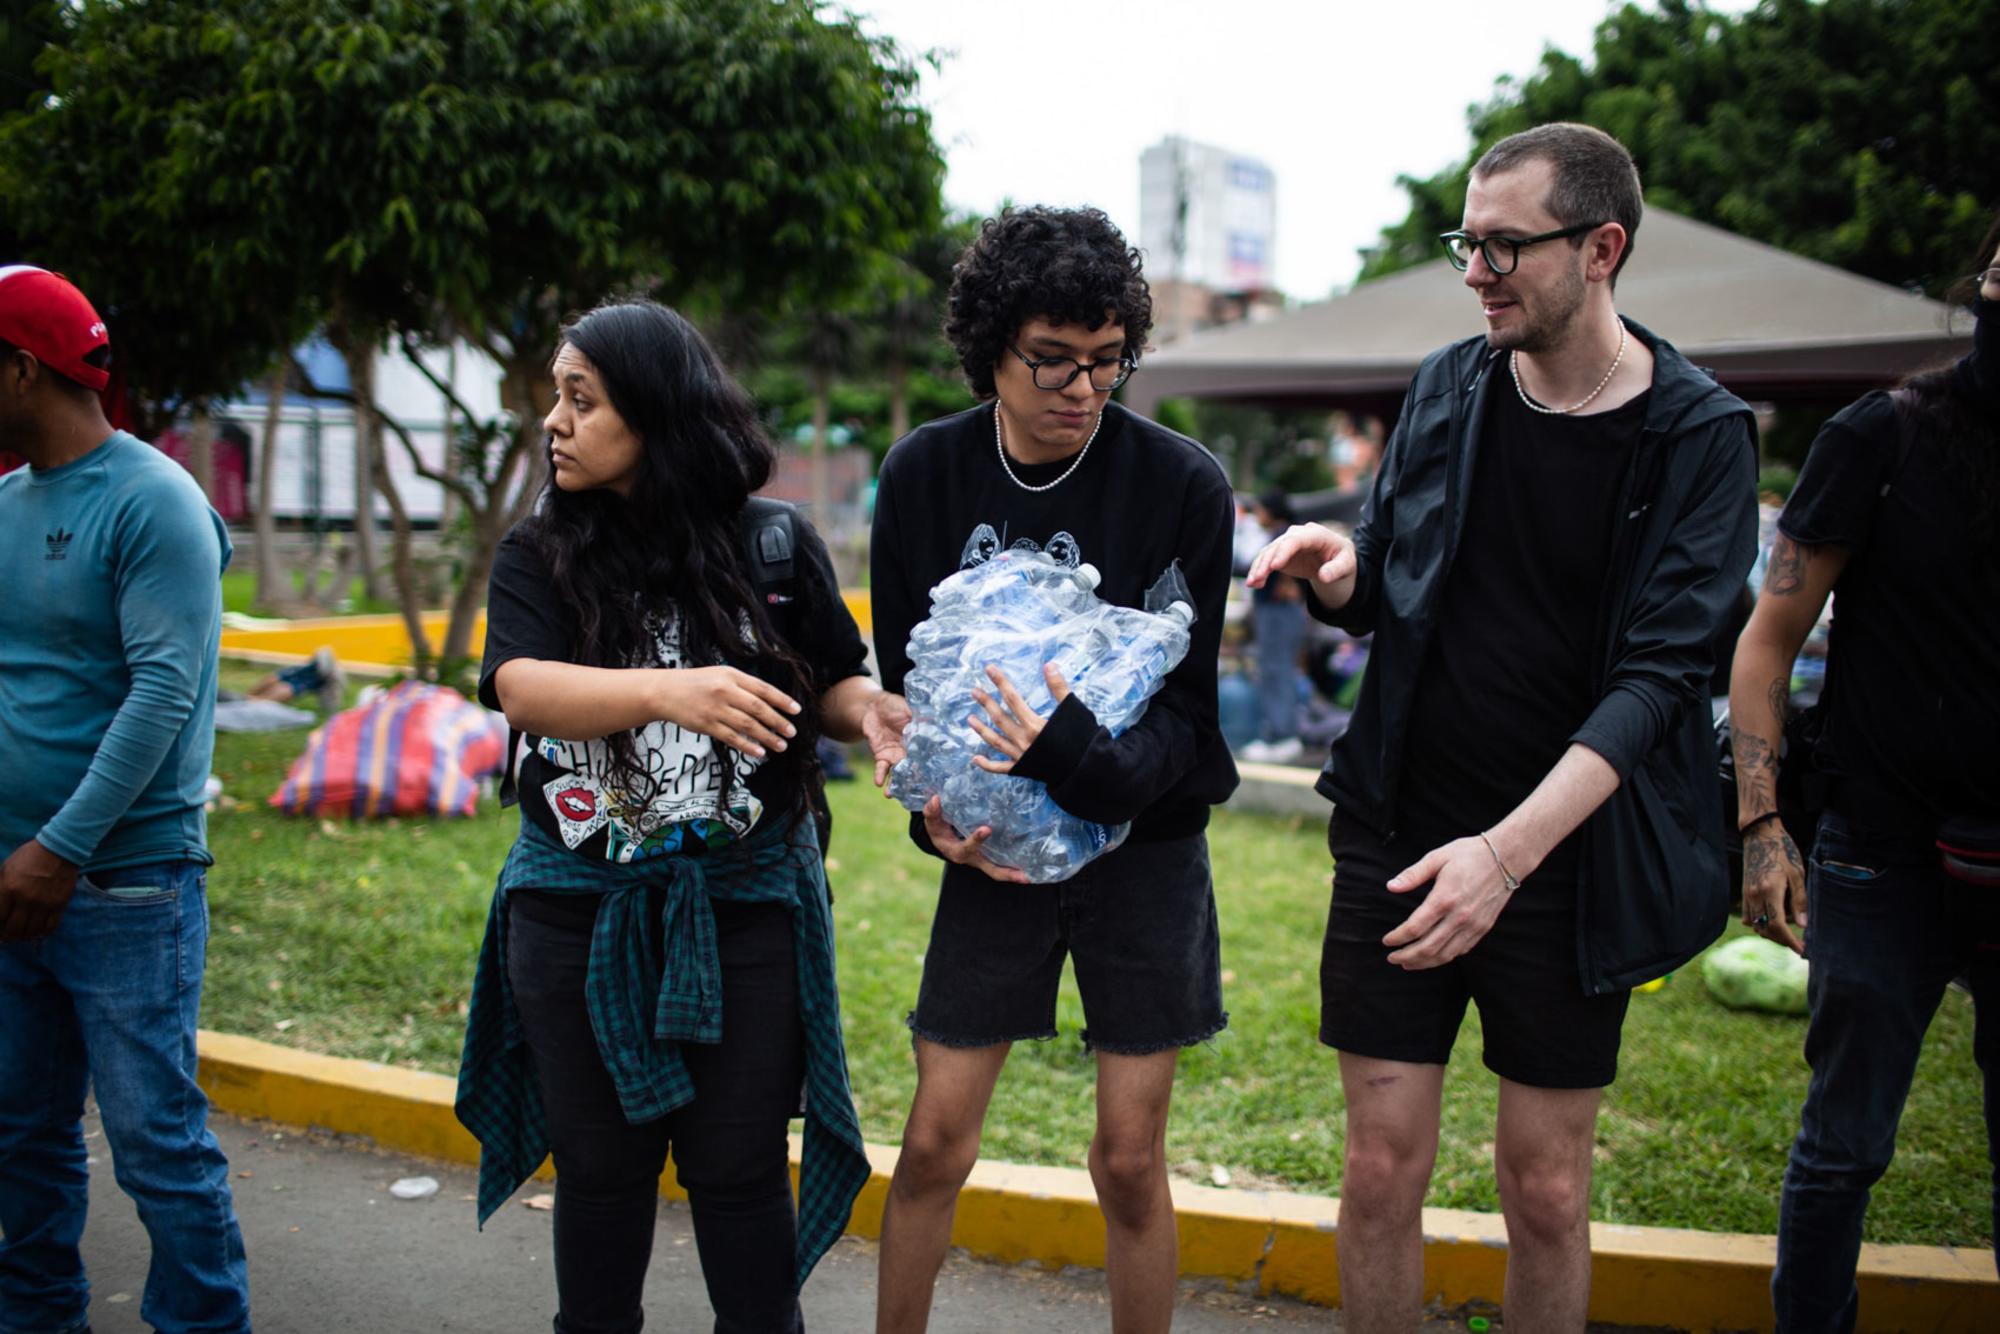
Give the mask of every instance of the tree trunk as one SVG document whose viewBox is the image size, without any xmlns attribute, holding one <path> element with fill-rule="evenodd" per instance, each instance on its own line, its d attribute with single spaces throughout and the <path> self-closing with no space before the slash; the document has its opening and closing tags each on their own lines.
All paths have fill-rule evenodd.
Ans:
<svg viewBox="0 0 2000 1334">
<path fill-rule="evenodd" d="M 908 397 L 908 364 L 902 349 L 898 347 L 890 354 L 888 370 L 890 388 L 890 435 L 892 441 L 902 440 L 910 431 Z"/>
<path fill-rule="evenodd" d="M 826 450 L 828 439 L 830 413 L 831 371 L 825 364 L 814 364 L 811 373 L 811 385 L 813 401 L 812 432 L 810 451 L 810 491 L 812 520 L 816 525 L 825 526 L 830 490 Z"/>
<path fill-rule="evenodd" d="M 212 506 L 215 498 L 213 463 L 214 425 L 207 398 L 195 400 L 192 408 L 189 441 L 189 469 Z"/>
<path fill-rule="evenodd" d="M 353 406 L 354 526 L 354 547 L 365 598 L 374 599 L 380 596 L 375 544 L 376 531 L 372 497 L 376 494 L 375 473 L 380 464 L 380 425 L 374 413 L 374 364 L 376 349 L 373 337 L 362 336 L 350 338 L 342 348 L 349 371 L 350 385 L 355 401 Z"/>
<path fill-rule="evenodd" d="M 463 661 L 472 657 L 472 636 L 485 596 L 498 545 L 510 528 L 526 516 L 541 483 L 540 443 L 543 433 L 535 398 L 547 370 L 539 358 L 511 358 L 505 366 L 501 387 L 502 405 L 512 413 L 517 423 L 514 447 L 518 462 L 496 468 L 478 507 L 468 507 L 469 548 L 464 552 L 463 572 L 454 593 L 442 651 L 443 662 Z"/>
<path fill-rule="evenodd" d="M 255 603 L 260 610 L 275 609 L 290 599 L 291 589 L 280 584 L 284 576 L 276 557 L 276 536 L 273 498 L 278 436 L 287 382 L 286 366 L 282 359 L 274 368 L 267 384 L 268 401 L 256 461 L 256 476 L 253 520 L 256 549 L 256 582 Z"/>
<path fill-rule="evenodd" d="M 398 595 L 399 608 L 412 646 L 412 660 L 416 676 L 425 679 L 436 679 L 437 662 L 423 623 L 423 592 L 415 576 L 411 550 L 411 527 L 408 515 L 392 476 L 386 466 L 376 470 L 375 479 L 379 491 L 390 507 L 392 519 L 392 572 Z"/>
</svg>

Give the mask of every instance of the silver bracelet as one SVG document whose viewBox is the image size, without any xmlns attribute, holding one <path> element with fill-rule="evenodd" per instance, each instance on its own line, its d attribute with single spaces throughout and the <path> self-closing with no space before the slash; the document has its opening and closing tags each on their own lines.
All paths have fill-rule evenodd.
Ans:
<svg viewBox="0 0 2000 1334">
<path fill-rule="evenodd" d="M 1505 888 L 1510 892 L 1517 891 L 1523 883 L 1509 871 L 1488 834 L 1483 831 L 1478 835 L 1486 846 L 1502 876 Z"/>
</svg>

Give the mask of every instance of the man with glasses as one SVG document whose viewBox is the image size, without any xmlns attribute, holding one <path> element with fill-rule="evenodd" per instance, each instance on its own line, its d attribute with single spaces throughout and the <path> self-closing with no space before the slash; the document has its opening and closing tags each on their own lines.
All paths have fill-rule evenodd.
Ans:
<svg viewBox="0 0 2000 1334">
<path fill-rule="evenodd" d="M 1441 239 L 1482 310 L 1487 332 L 1435 352 L 1418 370 L 1353 539 L 1310 525 L 1292 529 L 1257 556 L 1249 583 L 1294 576 L 1308 583 L 1312 613 L 1353 633 L 1374 632 L 1370 667 L 1350 730 L 1336 742 L 1318 787 L 1336 806 L 1329 839 L 1337 867 L 1322 956 L 1322 1041 L 1339 1050 L 1348 1125 L 1338 1252 L 1349 1331 L 1411 1329 L 1422 1304 L 1422 1207 L 1437 1148 L 1443 1072 L 1469 998 L 1481 1011 L 1485 1063 L 1500 1077 L 1494 1165 L 1509 1238 L 1505 1318 L 1525 1330 L 1583 1330 L 1590 1278 L 1588 1223 L 1594 1125 L 1602 1088 L 1613 1081 L 1629 989 L 1686 962 L 1723 930 L 1729 899 L 1708 699 L 1713 640 L 1740 593 L 1755 550 L 1754 427 L 1749 409 L 1652 333 L 1615 313 L 1612 291 L 1639 225 L 1643 198 L 1631 156 L 1611 137 L 1581 125 L 1551 124 L 1501 141 L 1474 165 L 1461 229 Z"/>
<path fill-rule="evenodd" d="M 876 655 L 887 691 L 901 691 L 912 628 L 928 614 L 928 590 L 947 576 L 1008 550 L 1039 550 L 1070 566 L 1094 565 L 1105 601 L 1136 607 L 1161 573 L 1178 563 L 1197 608 L 1190 650 L 1136 724 L 1114 738 L 1047 668 L 1054 712 L 1038 717 L 1000 673 L 972 729 L 1005 758 L 988 766 L 1045 783 L 1057 805 L 1086 821 L 1133 824 L 1127 841 L 1060 884 L 1033 884 L 982 854 L 990 829 L 954 829 L 933 805 L 911 821 L 914 840 L 946 863 L 915 1010 L 910 1015 L 919 1078 L 883 1220 L 877 1326 L 882 1331 L 923 1330 L 960 1188 L 977 1157 L 987 1104 L 1013 1041 L 1053 1039 L 1063 957 L 1072 956 L 1087 1023 L 1081 1038 L 1096 1057 L 1098 1125 L 1087 1159 L 1106 1221 L 1106 1263 L 1117 1328 L 1166 1331 L 1175 1295 L 1177 1240 L 1164 1153 L 1165 1126 L 1178 1053 L 1224 1028 L 1216 917 L 1204 832 L 1210 809 L 1233 791 L 1237 776 L 1217 718 L 1217 661 L 1233 534 L 1233 493 L 1219 464 L 1198 444 L 1110 402 L 1110 394 L 1135 368 L 1153 317 L 1139 258 L 1100 211 L 1026 208 L 987 221 L 955 269 L 945 330 L 981 404 L 919 428 L 893 448 L 879 473 L 870 557 Z M 867 722 L 879 785 L 901 753 L 900 729 L 910 712 L 898 693 L 879 698 Z"/>
</svg>

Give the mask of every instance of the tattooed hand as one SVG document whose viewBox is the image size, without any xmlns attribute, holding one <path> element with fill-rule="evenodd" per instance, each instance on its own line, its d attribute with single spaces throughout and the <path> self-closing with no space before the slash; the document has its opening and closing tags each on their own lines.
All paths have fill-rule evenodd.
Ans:
<svg viewBox="0 0 2000 1334">
<path fill-rule="evenodd" d="M 1803 930 L 1807 921 L 1804 868 L 1798 849 L 1779 819 L 1769 819 L 1749 830 L 1743 838 L 1743 921 L 1764 936 L 1804 955 L 1804 946 L 1786 925 L 1788 921 Z M 1760 915 L 1767 919 L 1761 927 L 1756 923 Z"/>
</svg>

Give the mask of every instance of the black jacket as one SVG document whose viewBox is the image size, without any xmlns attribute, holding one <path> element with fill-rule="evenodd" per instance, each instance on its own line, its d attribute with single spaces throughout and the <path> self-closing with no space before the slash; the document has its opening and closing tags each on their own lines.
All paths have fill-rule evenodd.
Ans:
<svg viewBox="0 0 2000 1334">
<path fill-rule="evenodd" d="M 1571 739 L 1597 752 L 1617 770 L 1621 786 L 1583 826 L 1576 943 L 1585 990 L 1593 994 L 1627 988 L 1681 966 L 1721 934 L 1730 907 L 1709 695 L 1713 640 L 1744 586 L 1756 547 L 1755 428 L 1750 409 L 1665 342 L 1628 319 L 1628 328 L 1656 357 L 1651 397 L 1613 522 L 1611 562 L 1598 615 L 1597 705 Z M 1352 599 L 1337 613 L 1308 598 L 1316 616 L 1353 633 L 1374 632 L 1371 660 L 1351 726 L 1335 743 L 1317 790 L 1386 839 L 1394 836 L 1411 701 L 1466 515 L 1465 497 L 1491 392 L 1511 392 L 1505 358 L 1475 336 L 1430 355 L 1415 376 L 1354 537 L 1359 569 Z"/>
</svg>

